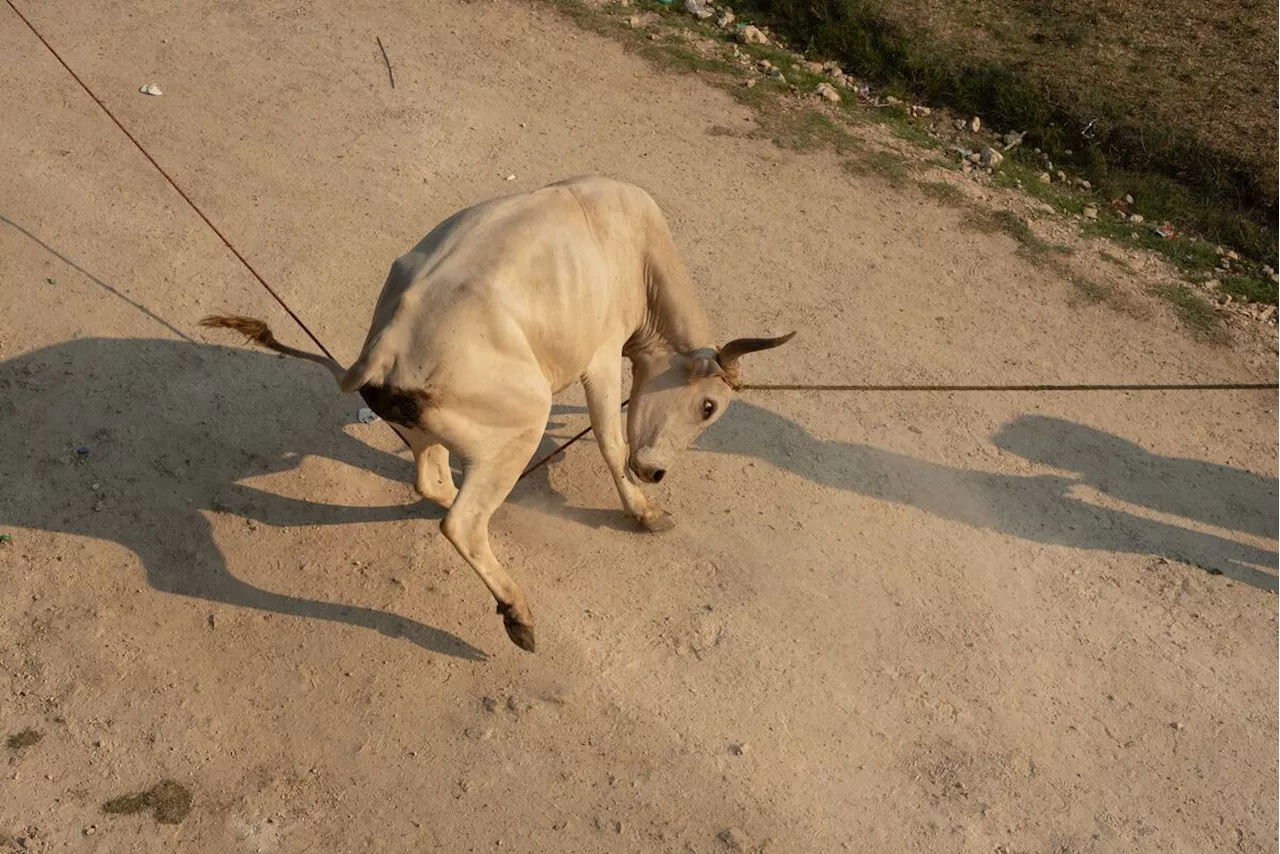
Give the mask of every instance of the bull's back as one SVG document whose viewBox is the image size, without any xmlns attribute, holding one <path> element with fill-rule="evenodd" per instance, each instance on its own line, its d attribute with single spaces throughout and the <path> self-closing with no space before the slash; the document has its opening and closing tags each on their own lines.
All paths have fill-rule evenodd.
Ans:
<svg viewBox="0 0 1280 854">
<path fill-rule="evenodd" d="M 403 384 L 445 382 L 459 374 L 475 377 L 465 366 L 478 363 L 488 371 L 494 363 L 535 360 L 548 381 L 557 389 L 578 378 L 595 352 L 606 343 L 621 345 L 644 311 L 643 246 L 654 203 L 638 188 L 607 179 L 590 178 L 566 181 L 529 193 L 485 202 L 450 217 L 394 265 L 379 301 L 363 355 L 363 382 Z"/>
</svg>

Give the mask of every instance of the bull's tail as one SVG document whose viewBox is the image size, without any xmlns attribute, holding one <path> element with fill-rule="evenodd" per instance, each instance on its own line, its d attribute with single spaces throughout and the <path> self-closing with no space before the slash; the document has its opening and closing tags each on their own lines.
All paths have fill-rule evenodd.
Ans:
<svg viewBox="0 0 1280 854">
<path fill-rule="evenodd" d="M 305 351 L 288 346 L 277 341 L 267 324 L 261 320 L 238 316 L 208 316 L 199 321 L 200 326 L 212 328 L 226 328 L 242 333 L 251 341 L 267 349 L 285 355 L 313 362 L 322 366 L 329 370 L 341 386 L 346 376 L 346 370 L 331 357 Z"/>
</svg>

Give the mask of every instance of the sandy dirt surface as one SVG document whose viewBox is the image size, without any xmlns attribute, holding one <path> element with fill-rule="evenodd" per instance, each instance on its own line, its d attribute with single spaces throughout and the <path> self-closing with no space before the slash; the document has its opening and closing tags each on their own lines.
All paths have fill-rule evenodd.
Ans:
<svg viewBox="0 0 1280 854">
<path fill-rule="evenodd" d="M 493 522 L 494 549 L 525 588 L 540 625 L 537 656 L 509 644 L 486 591 L 438 531 L 439 512 L 415 501 L 408 459 L 385 425 L 356 423 L 357 406 L 317 367 L 254 352 L 194 324 L 211 310 L 264 316 L 292 344 L 306 339 L 12 13 L 0 6 L 0 530 L 13 538 L 0 546 L 0 728 L 0 850 L 114 852 L 832 852 L 1273 852 L 1277 850 L 1277 404 L 1274 393 L 867 395 L 747 394 L 654 491 L 681 524 L 657 537 L 627 525 L 596 447 L 588 440 L 521 484 Z M 800 330 L 796 341 L 750 364 L 752 382 L 1075 382 L 1273 379 L 1232 350 L 1192 340 L 1156 302 L 1139 318 L 1080 301 L 1070 285 L 1020 259 L 1010 238 L 961 229 L 960 212 L 845 172 L 831 155 L 787 153 L 750 136 L 751 114 L 695 77 L 665 74 L 539 7 L 508 2 L 46 2 L 22 4 L 39 28 L 344 362 L 356 355 L 388 264 L 442 218 L 466 203 L 597 171 L 644 185 L 664 207 L 717 330 L 726 337 Z M 192 797 L 187 814 L 104 814 L 103 803 L 173 779 Z M 576 391 L 556 407 L 545 447 L 586 424 Z M 374 36 L 386 43 L 398 84 L 390 88 Z"/>
</svg>

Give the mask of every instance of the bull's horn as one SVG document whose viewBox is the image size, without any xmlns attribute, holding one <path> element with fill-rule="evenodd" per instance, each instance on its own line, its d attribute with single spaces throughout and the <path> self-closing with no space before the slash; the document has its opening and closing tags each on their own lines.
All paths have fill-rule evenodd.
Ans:
<svg viewBox="0 0 1280 854">
<path fill-rule="evenodd" d="M 741 338 L 730 341 L 721 347 L 717 353 L 717 360 L 723 369 L 729 370 L 735 367 L 739 359 L 744 355 L 751 353 L 774 348 L 786 343 L 794 337 L 794 331 L 785 335 L 773 338 Z"/>
</svg>

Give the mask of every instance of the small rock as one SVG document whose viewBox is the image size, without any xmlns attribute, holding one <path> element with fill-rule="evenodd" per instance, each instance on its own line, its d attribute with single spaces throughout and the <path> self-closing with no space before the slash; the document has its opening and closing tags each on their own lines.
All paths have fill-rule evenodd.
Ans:
<svg viewBox="0 0 1280 854">
<path fill-rule="evenodd" d="M 1042 172 L 1039 176 L 1039 181 L 1044 184 L 1050 184 L 1052 180 L 1051 176 L 1049 172 Z"/>
<path fill-rule="evenodd" d="M 821 63 L 813 61 L 804 61 L 802 64 L 806 70 L 813 74 L 821 74 L 826 73 L 825 66 Z"/>
<path fill-rule="evenodd" d="M 91 836 L 95 834 L 97 829 L 95 825 L 90 825 L 82 830 L 83 836 Z"/>
<path fill-rule="evenodd" d="M 744 44 L 753 44 L 764 45 L 768 44 L 768 40 L 764 33 L 758 28 L 752 25 L 738 26 L 735 35 L 737 41 Z"/>
<path fill-rule="evenodd" d="M 979 116 L 974 116 L 969 121 L 967 126 L 969 131 L 976 134 L 981 130 L 981 120 Z"/>
<path fill-rule="evenodd" d="M 842 100 L 839 93 L 832 84 L 826 82 L 822 82 L 817 85 L 815 90 L 817 94 L 826 100 L 832 103 L 838 103 Z"/>
<path fill-rule="evenodd" d="M 966 126 L 966 121 L 962 119 L 955 119 L 953 123 L 955 128 L 958 130 L 964 130 Z"/>
<path fill-rule="evenodd" d="M 95 502 L 92 509 L 96 512 L 101 512 L 105 507 L 105 503 L 101 500 Z"/>
<path fill-rule="evenodd" d="M 641 27 L 643 22 L 641 17 L 638 15 L 632 15 L 628 20 L 628 24 L 630 28 L 635 29 Z"/>
<path fill-rule="evenodd" d="M 1015 131 L 1004 134 L 1002 139 L 1005 149 L 1008 150 L 1020 145 L 1025 137 L 1025 132 L 1020 132 Z"/>
<path fill-rule="evenodd" d="M 1261 269 L 1265 274 L 1269 276 L 1275 273 L 1272 267 L 1268 265 L 1263 265 Z"/>
<path fill-rule="evenodd" d="M 493 728 L 486 726 L 484 727 L 472 727 L 465 729 L 464 734 L 470 739 L 480 741 L 486 741 L 493 737 Z"/>
<path fill-rule="evenodd" d="M 1092 206 L 1086 206 L 1083 210 L 1083 214 L 1086 219 L 1092 220 L 1096 220 L 1098 215 L 1098 211 L 1096 207 Z"/>
<path fill-rule="evenodd" d="M 1262 309 L 1259 315 L 1259 319 L 1265 321 L 1270 321 L 1277 312 L 1277 305 L 1268 305 Z"/>
<path fill-rule="evenodd" d="M 744 836 L 740 831 L 735 828 L 730 827 L 722 830 L 717 834 L 717 839 L 727 848 L 732 851 L 742 851 L 746 850 L 746 841 Z"/>
<path fill-rule="evenodd" d="M 885 103 L 892 106 L 899 105 L 902 103 L 901 100 L 893 96 L 885 96 Z"/>
<path fill-rule="evenodd" d="M 159 86 L 153 83 L 149 83 L 140 87 L 139 91 L 150 96 L 161 96 L 163 93 Z"/>
<path fill-rule="evenodd" d="M 975 165 L 979 165 L 982 161 L 982 156 L 980 152 L 971 152 L 966 158 L 969 162 Z"/>
<path fill-rule="evenodd" d="M 1128 216 L 1127 221 L 1133 224 L 1140 224 L 1144 221 L 1144 217 L 1140 214 L 1135 213 Z"/>
<path fill-rule="evenodd" d="M 739 756 L 744 755 L 748 749 L 748 745 L 745 743 L 734 743 L 729 745 L 729 751 L 732 755 Z"/>
<path fill-rule="evenodd" d="M 1126 194 L 1124 198 L 1125 203 L 1129 205 L 1134 204 L 1134 199 L 1132 195 Z"/>
<path fill-rule="evenodd" d="M 366 407 L 361 407 L 358 411 L 357 418 L 360 423 L 365 424 L 374 423 L 382 419 L 370 408 Z"/>
<path fill-rule="evenodd" d="M 1236 262 L 1240 260 L 1240 256 L 1237 252 L 1233 250 L 1229 250 L 1224 257 L 1231 261 Z"/>
<path fill-rule="evenodd" d="M 930 116 L 932 111 L 930 107 L 923 105 L 915 105 L 911 107 L 911 114 L 916 117 L 926 117 Z"/>
<path fill-rule="evenodd" d="M 512 174 L 510 174 L 504 179 L 509 182 L 512 181 L 516 180 L 516 175 Z"/>
<path fill-rule="evenodd" d="M 1076 187 L 1087 191 L 1092 189 L 1092 185 L 1088 180 L 1082 179 L 1077 179 L 1075 183 Z"/>
<path fill-rule="evenodd" d="M 1184 729 L 1184 725 L 1179 721 L 1172 721 L 1169 725 L 1172 729 L 1179 730 L 1179 731 Z"/>
<path fill-rule="evenodd" d="M 1065 183 L 1067 180 L 1067 176 L 1065 172 L 1061 170 L 1058 170 L 1055 175 L 1058 181 Z"/>
<path fill-rule="evenodd" d="M 708 8 L 706 0 L 684 0 L 684 8 L 687 13 L 701 19 L 712 18 L 713 12 Z"/>
<path fill-rule="evenodd" d="M 722 12 L 716 22 L 717 27 L 721 29 L 726 29 L 732 25 L 736 19 L 732 10 L 726 7 Z"/>
<path fill-rule="evenodd" d="M 493 714 L 497 710 L 498 704 L 495 698 L 486 696 L 481 699 L 481 705 L 485 712 Z"/>
<path fill-rule="evenodd" d="M 744 83 L 745 88 L 753 88 L 757 84 L 757 80 L 754 78 L 748 78 Z"/>
<path fill-rule="evenodd" d="M 999 167 L 1004 158 L 1004 155 L 990 147 L 984 147 L 980 153 L 980 157 L 982 165 L 993 170 Z"/>
</svg>

